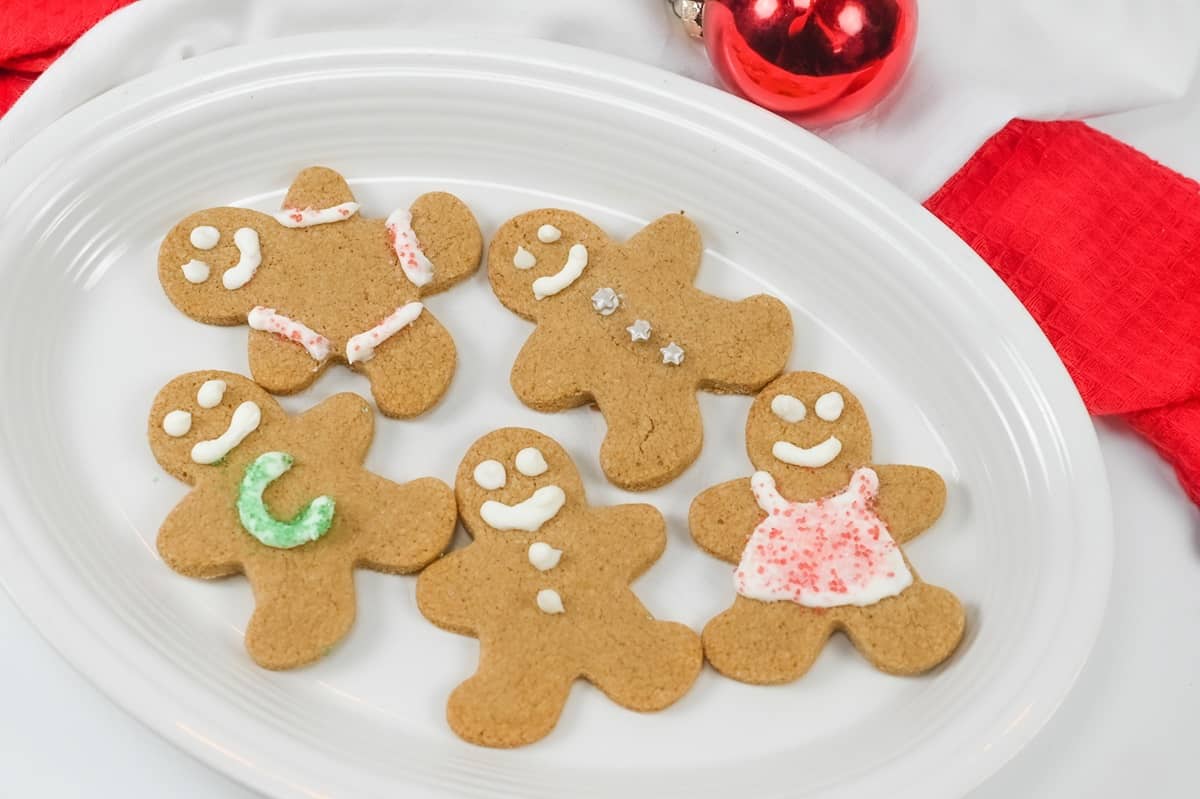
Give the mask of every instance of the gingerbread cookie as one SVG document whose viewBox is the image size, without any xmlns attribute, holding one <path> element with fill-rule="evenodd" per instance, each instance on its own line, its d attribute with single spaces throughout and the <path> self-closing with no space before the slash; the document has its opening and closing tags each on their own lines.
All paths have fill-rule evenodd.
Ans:
<svg viewBox="0 0 1200 799">
<path fill-rule="evenodd" d="M 747 683 L 770 684 L 792 681 L 805 674 L 834 630 L 844 631 L 867 660 L 883 671 L 907 676 L 929 670 L 951 656 L 964 633 L 964 610 L 954 594 L 922 581 L 899 547 L 931 526 L 943 512 L 946 486 L 938 474 L 924 467 L 871 464 L 871 432 L 862 405 L 846 388 L 819 373 L 797 372 L 782 376 L 756 397 L 747 422 L 747 449 L 756 474 L 716 486 L 695 498 L 688 517 L 693 538 L 707 552 L 736 565 L 734 606 L 710 621 L 702 633 L 706 657 L 720 673 Z"/>
<path fill-rule="evenodd" d="M 226 372 L 210 371 L 181 375 L 161 390 L 153 403 L 148 428 L 151 449 L 162 468 L 194 488 L 169 514 L 158 533 L 157 548 L 169 567 L 184 575 L 208 579 L 243 573 L 252 585 L 257 606 L 244 636 L 247 649 L 257 664 L 272 669 L 290 669 L 321 657 L 346 634 L 355 617 L 354 567 L 394 573 L 416 572 L 443 552 L 453 534 L 457 514 L 452 491 L 439 480 L 425 477 L 401 486 L 365 470 L 362 465 L 373 435 L 373 414 L 365 400 L 352 393 L 337 394 L 297 417 L 289 417 L 271 396 L 245 377 Z"/>
<path fill-rule="evenodd" d="M 682 624 L 654 620 L 628 586 L 662 554 L 666 541 L 664 517 L 650 505 L 589 506 L 575 464 L 556 442 L 530 429 L 506 428 L 488 434 L 473 444 L 457 471 L 456 492 L 463 520 L 475 542 L 429 566 L 418 579 L 417 598 L 420 611 L 437 626 L 480 639 L 480 659 L 476 674 L 458 686 L 449 699 L 446 717 L 456 734 L 472 743 L 500 747 L 520 746 L 542 738 L 555 726 L 574 680 L 583 676 L 620 705 L 639 711 L 662 710 L 688 691 L 703 664 L 699 636 Z"/>
<path fill-rule="evenodd" d="M 660 486 L 680 474 L 699 455 L 704 437 L 696 390 L 744 394 L 758 391 L 783 370 L 792 344 L 792 321 L 782 302 L 761 294 L 735 303 L 704 293 L 693 286 L 703 249 L 697 227 L 680 213 L 662 217 L 625 243 L 615 242 L 585 217 L 563 210 L 544 209 L 523 214 L 505 223 L 489 247 L 489 276 L 495 294 L 508 309 L 538 325 L 520 353 L 511 373 L 512 388 L 525 404 L 539 411 L 558 411 L 594 402 L 609 425 L 599 458 L 609 480 L 626 489 L 641 490 Z"/>
<path fill-rule="evenodd" d="M 309 386 L 330 363 L 337 360 L 368 376 L 378 408 L 386 415 L 406 419 L 432 408 L 448 388 L 455 368 L 456 350 L 450 334 L 419 300 L 455 285 L 478 269 L 483 241 L 474 215 L 457 197 L 443 193 L 422 194 L 408 210 L 398 210 L 385 219 L 365 219 L 342 175 L 323 167 L 302 170 L 286 195 L 283 212 L 272 215 L 241 208 L 213 208 L 191 214 L 173 228 L 160 247 L 158 271 L 161 283 L 172 302 L 192 319 L 215 325 L 249 325 L 249 367 L 254 380 L 272 393 L 291 394 Z"/>
</svg>

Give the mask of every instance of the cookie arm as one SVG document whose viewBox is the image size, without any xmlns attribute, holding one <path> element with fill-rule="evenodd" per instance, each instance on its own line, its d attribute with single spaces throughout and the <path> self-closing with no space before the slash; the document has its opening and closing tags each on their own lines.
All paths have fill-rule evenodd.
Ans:
<svg viewBox="0 0 1200 799">
<path fill-rule="evenodd" d="M 337 463 L 346 467 L 356 468 L 362 465 L 373 437 L 374 417 L 368 404 L 358 395 L 348 392 L 335 395 L 323 401 L 298 417 L 293 423 L 302 429 L 305 442 L 310 442 L 321 451 L 323 459 Z"/>
<path fill-rule="evenodd" d="M 434 561 L 421 572 L 417 579 L 416 598 L 418 608 L 424 617 L 438 627 L 463 635 L 477 635 L 480 622 L 487 614 L 489 608 L 483 602 L 480 587 L 486 585 L 488 575 L 494 564 L 480 561 L 477 556 L 480 550 L 476 547 L 470 546 L 450 553 Z"/>
<path fill-rule="evenodd" d="M 703 349 L 689 353 L 689 357 L 701 358 L 702 388 L 722 393 L 748 394 L 756 392 L 780 374 L 786 366 L 793 342 L 793 323 L 786 305 L 777 299 L 767 295 L 756 295 L 736 302 L 717 298 L 706 298 L 706 316 L 712 320 L 711 328 L 715 331 L 713 339 Z"/>
<path fill-rule="evenodd" d="M 665 279 L 673 278 L 684 284 L 691 284 L 697 275 L 703 250 L 701 235 L 695 224 L 683 213 L 664 215 L 644 228 L 623 246 L 633 260 L 648 264 L 655 274 Z"/>
<path fill-rule="evenodd" d="M 233 504 L 221 492 L 202 486 L 191 491 L 168 515 L 159 529 L 156 545 L 160 555 L 171 569 L 186 576 L 209 579 L 232 575 L 241 572 L 242 547 L 240 537 L 244 535 Z"/>
<path fill-rule="evenodd" d="M 944 508 L 946 496 L 946 484 L 938 473 L 928 468 L 904 465 L 872 466 L 879 479 L 879 489 L 876 505 L 876 511 L 886 524 L 897 543 L 902 544 L 914 538 L 934 524 L 941 515 Z"/>
<path fill-rule="evenodd" d="M 647 570 L 662 554 L 666 545 L 666 524 L 662 515 L 655 507 L 645 504 L 627 504 L 595 509 L 589 543 L 598 550 L 605 563 L 620 567 L 630 581 Z"/>
<path fill-rule="evenodd" d="M 354 530 L 356 538 L 356 564 L 375 570 L 392 573 L 410 573 L 420 570 L 445 550 L 453 535 L 457 518 L 455 499 L 450 488 L 436 478 L 422 478 L 403 484 L 397 484 L 367 472 L 360 472 L 352 478 L 353 482 L 338 501 L 337 511 Z"/>
<path fill-rule="evenodd" d="M 482 256 L 483 240 L 478 222 L 466 204 L 453 195 L 441 192 L 423 194 L 411 205 L 412 227 L 423 252 L 434 266 L 432 282 L 421 288 L 421 296 L 429 296 L 445 290 L 467 278 L 479 268 Z"/>
<path fill-rule="evenodd" d="M 329 363 L 328 359 L 320 362 L 315 361 L 301 345 L 269 332 L 251 329 L 249 333 L 248 346 L 248 356 L 250 373 L 258 384 L 272 393 L 285 395 L 297 393 L 312 384 Z"/>
<path fill-rule="evenodd" d="M 410 418 L 421 414 L 435 406 L 450 385 L 456 366 L 456 348 L 451 335 L 429 309 L 425 308 L 413 322 L 380 345 L 371 359 L 355 364 L 356 369 L 366 374 L 371 383 L 372 393 L 380 412 L 392 418 Z"/>
<path fill-rule="evenodd" d="M 692 503 L 689 513 L 689 526 L 692 537 L 700 547 L 717 558 L 735 564 L 739 562 L 747 540 L 755 528 L 765 515 L 756 503 L 752 491 L 750 478 L 741 478 L 712 487 L 698 495 Z"/>
<path fill-rule="evenodd" d="M 579 406 L 591 400 L 591 396 L 584 388 L 586 371 L 591 365 L 586 358 L 572 357 L 567 350 L 574 344 L 574 336 L 568 331 L 545 324 L 539 324 L 520 351 L 511 372 L 510 382 L 517 397 L 529 407 L 542 412 L 555 412 Z"/>
</svg>

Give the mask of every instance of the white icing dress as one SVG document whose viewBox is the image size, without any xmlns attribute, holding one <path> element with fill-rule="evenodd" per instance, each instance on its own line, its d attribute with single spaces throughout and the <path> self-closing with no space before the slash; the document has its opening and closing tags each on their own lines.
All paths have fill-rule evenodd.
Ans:
<svg viewBox="0 0 1200 799">
<path fill-rule="evenodd" d="M 827 608 L 845 605 L 866 606 L 902 592 L 914 579 L 887 527 L 873 509 L 880 482 L 874 470 L 864 467 L 854 472 L 847 487 L 836 495 L 808 502 L 792 502 L 779 495 L 773 476 L 763 470 L 754 474 L 750 483 L 757 503 L 768 515 L 756 528 L 747 542 L 735 575 L 737 593 L 761 601 L 790 601 L 809 607 Z"/>
</svg>

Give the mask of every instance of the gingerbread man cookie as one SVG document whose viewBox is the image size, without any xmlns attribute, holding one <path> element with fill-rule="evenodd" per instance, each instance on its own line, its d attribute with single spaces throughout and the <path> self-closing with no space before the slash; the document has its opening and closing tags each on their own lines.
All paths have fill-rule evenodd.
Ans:
<svg viewBox="0 0 1200 799">
<path fill-rule="evenodd" d="M 184 575 L 208 579 L 243 573 L 251 583 L 257 605 L 244 637 L 247 649 L 257 664 L 272 669 L 290 669 L 321 657 L 346 634 L 355 617 L 355 567 L 394 573 L 416 572 L 435 558 L 449 543 L 456 524 L 456 507 L 450 487 L 430 477 L 399 485 L 365 470 L 362 465 L 373 435 L 373 414 L 365 400 L 351 393 L 337 394 L 297 417 L 289 417 L 271 396 L 245 377 L 225 372 L 207 371 L 181 375 L 161 390 L 153 403 L 148 429 L 151 448 L 162 468 L 194 488 L 169 514 L 158 533 L 157 548 L 169 567 Z"/>
<path fill-rule="evenodd" d="M 473 214 L 458 198 L 441 192 L 421 195 L 408 210 L 398 210 L 385 219 L 364 218 L 343 176 L 325 167 L 302 170 L 286 195 L 283 212 L 273 215 L 240 208 L 213 208 L 191 214 L 173 228 L 159 248 L 159 280 L 173 304 L 193 319 L 215 325 L 250 325 L 249 364 L 253 379 L 272 393 L 292 394 L 310 385 L 332 360 L 344 363 L 367 376 L 378 407 L 385 415 L 401 418 L 416 416 L 432 407 L 446 391 L 455 369 L 456 353 L 452 337 L 420 300 L 461 282 L 479 267 L 483 239 Z"/>
<path fill-rule="evenodd" d="M 615 242 L 586 218 L 568 211 L 547 209 L 522 214 L 503 225 L 489 248 L 489 276 L 495 294 L 508 309 L 538 325 L 520 353 L 510 375 L 513 388 L 523 403 L 539 411 L 559 411 L 592 402 L 602 411 L 609 429 L 599 454 L 603 471 L 612 482 L 626 489 L 641 490 L 660 486 L 678 475 L 699 456 L 704 435 L 696 393 L 700 389 L 721 393 L 755 393 L 783 370 L 792 344 L 792 321 L 786 306 L 765 294 L 734 302 L 710 295 L 693 287 L 703 248 L 697 227 L 681 213 L 664 216 L 624 243 Z"/>
<path fill-rule="evenodd" d="M 429 566 L 418 579 L 417 598 L 420 611 L 437 626 L 480 639 L 480 661 L 475 675 L 458 686 L 449 699 L 446 717 L 456 734 L 472 743 L 500 747 L 521 746 L 544 737 L 557 722 L 573 682 L 583 676 L 620 705 L 639 711 L 662 710 L 688 691 L 703 664 L 699 636 L 682 624 L 654 620 L 628 586 L 662 554 L 667 539 L 662 515 L 650 505 L 589 506 L 575 465 L 558 443 L 530 429 L 508 428 L 489 433 L 472 446 L 459 467 L 455 487 L 463 521 L 475 542 Z"/>
<path fill-rule="evenodd" d="M 769 684 L 789 682 L 805 674 L 834 630 L 844 631 L 867 660 L 883 671 L 907 676 L 929 670 L 951 656 L 964 633 L 964 610 L 952 593 L 922 581 L 899 547 L 931 526 L 942 515 L 946 486 L 938 474 L 924 467 L 871 464 L 871 432 L 862 405 L 845 387 L 818 373 L 796 372 L 779 377 L 756 398 L 747 421 L 747 449 L 756 474 L 716 486 L 697 496 L 688 515 L 692 536 L 707 552 L 736 565 L 734 606 L 710 621 L 702 633 L 706 657 L 720 673 L 747 683 Z"/>
</svg>

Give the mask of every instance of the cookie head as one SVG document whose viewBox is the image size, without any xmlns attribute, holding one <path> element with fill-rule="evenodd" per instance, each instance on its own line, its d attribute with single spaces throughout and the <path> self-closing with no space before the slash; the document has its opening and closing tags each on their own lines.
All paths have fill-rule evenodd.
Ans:
<svg viewBox="0 0 1200 799">
<path fill-rule="evenodd" d="M 746 430 L 748 454 L 756 469 L 767 471 L 777 476 L 798 470 L 805 473 L 826 470 L 842 473 L 870 462 L 871 453 L 871 432 L 865 412 L 856 397 L 840 384 L 823 375 L 812 372 L 793 372 L 781 376 L 762 391 L 751 407 Z"/>
<path fill-rule="evenodd" d="M 535 322 L 546 309 L 578 298 L 589 271 L 596 271 L 609 251 L 609 240 L 601 229 L 580 215 L 556 209 L 542 209 L 517 216 L 505 224 L 492 240 L 488 260 L 489 279 L 498 298 L 510 311 Z"/>
<path fill-rule="evenodd" d="M 469 532 L 477 538 L 489 535 L 511 536 L 535 533 L 560 521 L 565 514 L 584 503 L 584 491 L 581 479 L 573 462 L 559 444 L 538 432 L 523 428 L 505 428 L 488 434 L 474 443 L 460 464 L 456 479 L 456 491 L 460 514 Z"/>
<path fill-rule="evenodd" d="M 184 482 L 195 483 L 207 470 L 233 460 L 247 460 L 255 439 L 266 424 L 278 422 L 284 418 L 283 411 L 273 398 L 249 379 L 233 373 L 203 370 L 180 376 L 161 389 L 153 403 L 148 424 L 148 434 L 153 455 L 164 469 Z"/>
<path fill-rule="evenodd" d="M 253 210 L 234 208 L 215 208 L 195 213 L 185 218 L 168 233 L 159 250 L 159 275 L 162 286 L 173 303 L 189 317 L 211 324 L 237 324 L 246 322 L 246 315 L 257 303 L 252 290 L 246 290 L 262 262 L 263 236 L 272 234 L 274 222 L 267 216 Z"/>
</svg>

